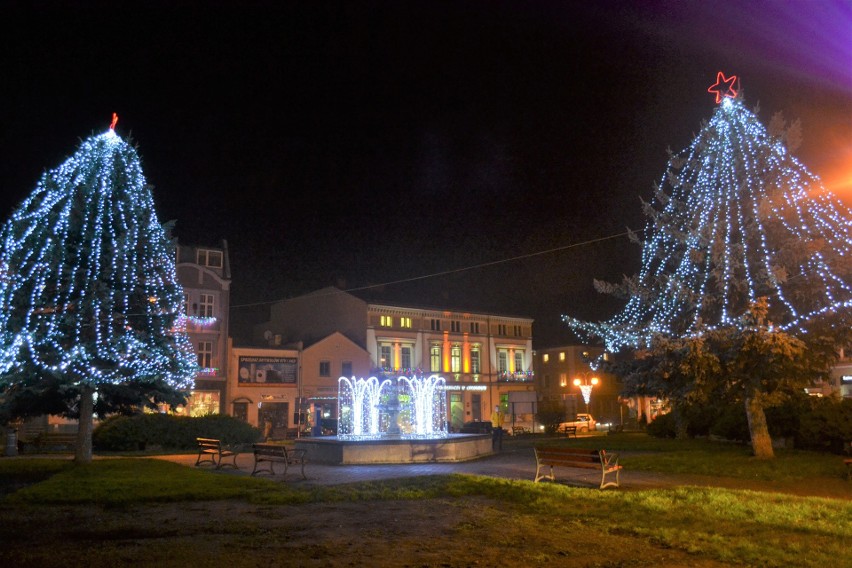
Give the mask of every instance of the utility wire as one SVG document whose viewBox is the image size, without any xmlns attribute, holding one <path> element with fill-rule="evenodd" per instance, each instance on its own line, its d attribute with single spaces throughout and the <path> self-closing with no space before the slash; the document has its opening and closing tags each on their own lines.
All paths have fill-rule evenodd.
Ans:
<svg viewBox="0 0 852 568">
<path fill-rule="evenodd" d="M 435 273 L 403 279 L 382 283 L 345 289 L 343 292 L 354 292 L 406 283 L 478 269 L 516 261 L 561 251 L 627 236 L 631 234 L 630 230 L 625 232 L 550 249 L 503 259 Z M 244 304 L 232 305 L 231 308 L 242 308 L 259 306 L 273 304 L 282 300 L 276 300 Z"/>
</svg>

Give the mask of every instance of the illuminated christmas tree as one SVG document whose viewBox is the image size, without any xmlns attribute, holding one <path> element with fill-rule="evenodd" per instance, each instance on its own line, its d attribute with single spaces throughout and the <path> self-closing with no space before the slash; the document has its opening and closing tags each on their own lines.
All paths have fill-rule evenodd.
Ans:
<svg viewBox="0 0 852 568">
<path fill-rule="evenodd" d="M 644 204 L 648 221 L 642 235 L 642 266 L 638 275 L 619 284 L 594 283 L 600 292 L 620 294 L 628 300 L 624 309 L 606 322 L 590 323 L 566 316 L 562 317 L 580 336 L 601 338 L 609 351 L 648 346 L 653 336 L 686 337 L 703 330 L 738 325 L 739 319 L 759 298 L 767 298 L 769 322 L 780 329 L 798 335 L 838 314 L 845 316 L 852 304 L 852 215 L 790 152 L 799 137 L 796 125 L 788 129 L 779 115 L 774 118 L 768 131 L 753 112 L 749 111 L 734 88 L 735 80 L 719 73 L 716 84 L 708 90 L 716 94 L 717 110 L 689 147 L 672 157 L 650 203 Z"/>
<path fill-rule="evenodd" d="M 174 250 L 156 216 L 152 195 L 146 182 L 136 150 L 114 132 L 115 119 L 109 131 L 84 141 L 75 154 L 55 169 L 44 174 L 31 195 L 14 212 L 0 233 L 0 397 L 7 416 L 25 416 L 44 413 L 59 414 L 80 419 L 77 461 L 91 461 L 92 415 L 180 400 L 179 390 L 188 387 L 197 367 L 189 340 L 181 327 L 183 292 L 176 279 Z"/>
</svg>

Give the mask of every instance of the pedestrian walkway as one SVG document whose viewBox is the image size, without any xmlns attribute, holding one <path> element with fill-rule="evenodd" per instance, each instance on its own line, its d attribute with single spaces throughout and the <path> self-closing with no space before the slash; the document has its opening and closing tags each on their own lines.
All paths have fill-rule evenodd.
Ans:
<svg viewBox="0 0 852 568">
<path fill-rule="evenodd" d="M 257 477 L 270 478 L 301 485 L 330 485 L 411 477 L 460 473 L 532 481 L 535 477 L 536 463 L 533 448 L 525 448 L 511 449 L 478 459 L 462 462 L 434 462 L 403 464 L 382 464 L 334 465 L 308 462 L 305 468 L 306 480 L 302 479 L 299 467 L 290 467 L 285 477 L 283 473 L 283 464 L 274 464 L 277 474 L 273 477 L 264 473 Z M 645 472 L 628 472 L 623 470 L 621 474 L 621 489 L 647 489 L 672 485 L 661 480 L 659 475 Z M 570 485 L 597 487 L 600 482 L 600 472 L 592 470 L 566 469 L 556 474 L 558 482 Z M 225 467 L 215 472 L 223 474 L 250 475 L 255 463 L 251 451 L 238 455 L 236 461 L 238 468 Z M 154 457 L 188 466 L 195 466 L 197 454 L 153 456 Z M 210 465 L 203 465 L 199 468 L 212 469 Z"/>
<path fill-rule="evenodd" d="M 501 452 L 481 458 L 464 462 L 442 463 L 433 462 L 408 464 L 346 465 L 334 465 L 308 462 L 305 468 L 306 479 L 302 479 L 299 467 L 290 467 L 285 477 L 282 464 L 275 464 L 276 476 L 262 474 L 258 476 L 303 487 L 336 485 L 349 483 L 457 473 L 479 475 L 509 479 L 534 481 L 536 465 L 533 447 L 529 446 L 510 447 Z M 822 478 L 819 484 L 793 482 L 769 482 L 720 476 L 673 474 L 639 471 L 632 471 L 628 468 L 621 470 L 619 491 L 663 489 L 687 486 L 715 487 L 780 493 L 807 496 L 852 499 L 852 485 L 845 478 L 829 479 Z M 600 482 L 600 473 L 593 470 L 570 468 L 556 468 L 557 483 L 571 486 L 597 488 Z M 254 463 L 252 451 L 239 454 L 236 461 L 238 469 L 227 467 L 215 471 L 216 474 L 250 476 Z M 154 456 L 154 458 L 170 461 L 190 467 L 195 467 L 197 453 L 189 454 Z M 208 464 L 198 468 L 212 469 Z"/>
</svg>

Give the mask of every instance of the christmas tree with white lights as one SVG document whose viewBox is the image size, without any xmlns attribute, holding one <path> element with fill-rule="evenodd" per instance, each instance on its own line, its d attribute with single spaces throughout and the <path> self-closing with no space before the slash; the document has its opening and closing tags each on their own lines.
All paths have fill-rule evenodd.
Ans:
<svg viewBox="0 0 852 568">
<path fill-rule="evenodd" d="M 34 191 L 13 213 L 0 232 L 0 401 L 8 418 L 46 413 L 59 414 L 80 419 L 77 461 L 91 461 L 92 415 L 179 400 L 179 390 L 189 387 L 197 366 L 190 343 L 182 327 L 183 292 L 176 279 L 174 250 L 155 213 L 151 191 L 146 182 L 136 150 L 115 133 L 115 118 L 108 132 L 86 139 L 72 157 L 42 176 Z"/>
<path fill-rule="evenodd" d="M 767 298 L 769 321 L 777 328 L 796 335 L 804 335 L 810 327 L 849 313 L 852 301 L 852 215 L 790 152 L 797 136 L 796 128 L 785 129 L 782 119 L 774 118 L 771 133 L 747 107 L 735 88 L 735 77 L 727 78 L 721 73 L 709 91 L 716 94 L 717 111 L 688 148 L 672 156 L 650 202 L 644 204 L 648 221 L 642 235 L 642 266 L 638 275 L 619 284 L 594 283 L 600 292 L 622 294 L 628 301 L 623 310 L 607 321 L 594 323 L 563 316 L 570 327 L 585 338 L 600 337 L 609 351 L 647 347 L 654 336 L 685 337 L 706 330 L 738 325 L 741 316 L 760 298 Z"/>
</svg>

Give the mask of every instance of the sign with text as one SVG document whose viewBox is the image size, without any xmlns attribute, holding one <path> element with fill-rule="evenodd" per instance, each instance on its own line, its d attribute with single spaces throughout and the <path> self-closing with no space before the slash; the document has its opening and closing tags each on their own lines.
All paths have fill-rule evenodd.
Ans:
<svg viewBox="0 0 852 568">
<path fill-rule="evenodd" d="M 238 384 L 281 385 L 290 385 L 295 386 L 297 382 L 297 373 L 298 365 L 297 358 L 292 357 L 240 356 L 238 360 Z"/>
</svg>

